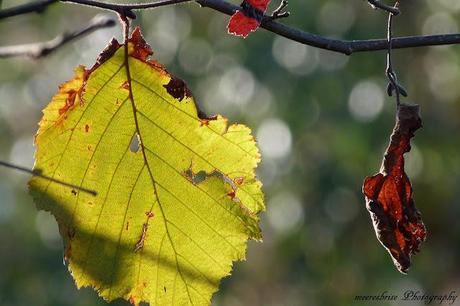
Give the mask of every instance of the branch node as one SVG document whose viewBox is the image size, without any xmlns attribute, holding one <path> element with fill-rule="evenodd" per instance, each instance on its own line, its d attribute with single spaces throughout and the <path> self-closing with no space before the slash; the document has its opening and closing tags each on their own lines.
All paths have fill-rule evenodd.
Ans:
<svg viewBox="0 0 460 306">
<path fill-rule="evenodd" d="M 136 19 L 136 15 L 133 11 L 132 9 L 128 8 L 122 8 L 119 13 L 120 14 L 127 17 L 127 18 L 134 19 L 132 20 Z"/>
</svg>

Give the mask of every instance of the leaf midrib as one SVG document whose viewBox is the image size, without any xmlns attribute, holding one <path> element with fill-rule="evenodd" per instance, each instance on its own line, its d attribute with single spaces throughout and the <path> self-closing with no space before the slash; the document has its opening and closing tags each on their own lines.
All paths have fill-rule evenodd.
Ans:
<svg viewBox="0 0 460 306">
<path fill-rule="evenodd" d="M 132 80 L 130 72 L 128 48 L 128 39 L 126 35 L 126 40 L 124 46 L 124 64 L 126 71 L 127 81 L 128 83 L 129 99 L 131 102 L 132 109 L 135 122 L 136 130 L 139 137 L 141 151 L 143 156 L 144 162 L 147 168 L 152 184 L 157 202 L 162 215 L 166 233 L 170 242 L 172 248 L 174 252 L 177 270 L 185 286 L 187 293 L 188 298 L 191 304 L 194 305 L 189 290 L 188 285 L 183 275 L 178 259 L 178 252 L 177 252 L 168 228 L 168 225 L 166 221 L 166 216 L 163 209 L 160 199 L 157 187 L 157 184 L 147 158 L 142 134 L 140 130 L 139 123 L 137 115 L 137 108 L 134 99 L 132 88 Z M 150 208 L 150 212 L 152 212 L 155 202 L 153 202 Z M 156 287 L 160 286 L 157 282 Z M 139 256 L 140 260 L 141 260 L 142 256 Z"/>
</svg>

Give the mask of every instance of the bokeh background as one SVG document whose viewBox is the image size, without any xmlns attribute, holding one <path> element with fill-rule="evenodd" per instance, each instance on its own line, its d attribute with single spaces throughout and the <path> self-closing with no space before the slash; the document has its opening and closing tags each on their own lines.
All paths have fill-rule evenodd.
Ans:
<svg viewBox="0 0 460 306">
<path fill-rule="evenodd" d="M 385 96 L 385 52 L 356 53 L 350 57 L 301 45 L 263 30 L 258 31 L 245 40 L 226 35 L 227 16 L 192 3 L 139 13 L 135 23 L 141 25 L 159 60 L 174 74 L 188 81 L 190 89 L 208 114 L 221 113 L 234 122 L 243 122 L 251 127 L 258 140 L 263 159 L 258 171 L 266 195 L 267 211 L 261 215 L 264 243 L 249 242 L 247 261 L 235 264 L 232 277 L 224 279 L 212 303 L 217 306 L 262 305 L 425 305 L 425 302 L 356 302 L 355 295 L 379 295 L 385 292 L 402 297 L 406 289 L 440 295 L 460 290 L 460 46 L 420 48 L 394 51 L 394 65 L 410 96 L 407 101 L 421 104 L 424 127 L 418 131 L 407 159 L 407 171 L 413 183 L 415 200 L 429 232 L 421 252 L 413 258 L 413 266 L 407 276 L 396 271 L 389 256 L 376 239 L 361 191 L 363 178 L 377 172 L 394 122 L 395 101 Z M 0 306 L 45 305 L 106 305 L 92 289 L 77 290 L 63 262 L 62 245 L 54 219 L 47 213 L 37 211 L 27 191 L 27 175 L 0 167 Z M 0 59 L 0 159 L 28 167 L 33 166 L 33 138 L 43 108 L 56 91 L 58 85 L 72 76 L 74 67 L 80 64 L 90 66 L 112 36 L 121 37 L 120 27 L 114 27 L 96 32 L 38 61 L 21 58 Z M 307 31 L 331 37 L 347 39 L 385 38 L 386 14 L 371 9 L 364 0 L 306 0 L 289 2 L 290 17 L 281 21 Z M 42 14 L 32 14 L 0 20 L 0 46 L 47 40 L 64 31 L 80 27 L 102 11 L 70 4 L 56 3 Z M 403 14 L 395 19 L 395 35 L 409 35 L 459 32 L 460 0 L 405 0 L 402 4 Z M 26 1 L 3 0 L 3 9 Z M 122 301 L 115 301 L 112 305 L 128 305 Z"/>
</svg>

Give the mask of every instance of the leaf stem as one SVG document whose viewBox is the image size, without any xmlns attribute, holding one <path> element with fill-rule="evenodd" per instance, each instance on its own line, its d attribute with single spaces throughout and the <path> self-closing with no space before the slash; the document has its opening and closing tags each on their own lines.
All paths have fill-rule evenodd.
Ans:
<svg viewBox="0 0 460 306">
<path fill-rule="evenodd" d="M 393 24 L 393 16 L 397 16 L 390 11 L 389 14 L 387 26 L 387 40 L 388 44 L 387 55 L 387 59 L 386 74 L 389 81 L 389 86 L 388 94 L 391 96 L 394 90 L 395 93 L 397 107 L 401 104 L 400 100 L 401 92 L 401 86 L 397 80 L 397 76 L 393 69 L 392 58 L 393 30 L 392 32 Z M 399 1 L 396 1 L 394 8 L 399 10 L 398 7 L 399 5 Z"/>
<path fill-rule="evenodd" d="M 132 80 L 130 71 L 129 60 L 129 35 L 130 23 L 128 18 L 124 15 L 120 14 L 120 19 L 122 20 L 124 33 L 124 65 L 125 67 L 128 86 L 128 97 L 131 103 L 134 121 L 135 121 L 136 132 L 139 138 L 139 143 L 143 157 L 145 165 L 146 166 L 151 180 L 153 185 L 154 195 L 158 203 L 160 203 L 156 180 L 155 179 L 152 170 L 148 161 L 142 135 L 140 131 L 137 108 L 135 104 L 134 97 L 132 89 Z M 154 202 L 150 208 L 149 214 L 152 213 Z"/>
</svg>

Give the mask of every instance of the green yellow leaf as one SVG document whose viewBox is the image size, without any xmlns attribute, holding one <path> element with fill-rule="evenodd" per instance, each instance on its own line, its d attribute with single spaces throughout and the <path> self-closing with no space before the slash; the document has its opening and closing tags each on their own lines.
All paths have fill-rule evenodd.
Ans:
<svg viewBox="0 0 460 306">
<path fill-rule="evenodd" d="M 256 144 L 249 128 L 239 124 L 229 125 L 227 119 L 220 116 L 207 118 L 202 115 L 184 82 L 171 76 L 160 64 L 147 58 L 152 52 L 136 28 L 126 48 L 114 40 L 103 52 L 94 66 L 88 70 L 83 67 L 78 67 L 74 78 L 60 86 L 59 91 L 45 109 L 36 138 L 36 169 L 56 180 L 97 191 L 96 197 L 79 188 L 71 188 L 35 176 L 30 182 L 31 193 L 39 209 L 49 211 L 56 217 L 64 243 L 66 261 L 78 287 L 93 286 L 106 301 L 123 298 L 136 305 L 142 301 L 157 305 L 208 305 L 222 278 L 230 274 L 233 261 L 245 259 L 247 239 L 261 239 L 257 213 L 264 209 L 263 195 L 254 171 L 260 159 Z"/>
</svg>

